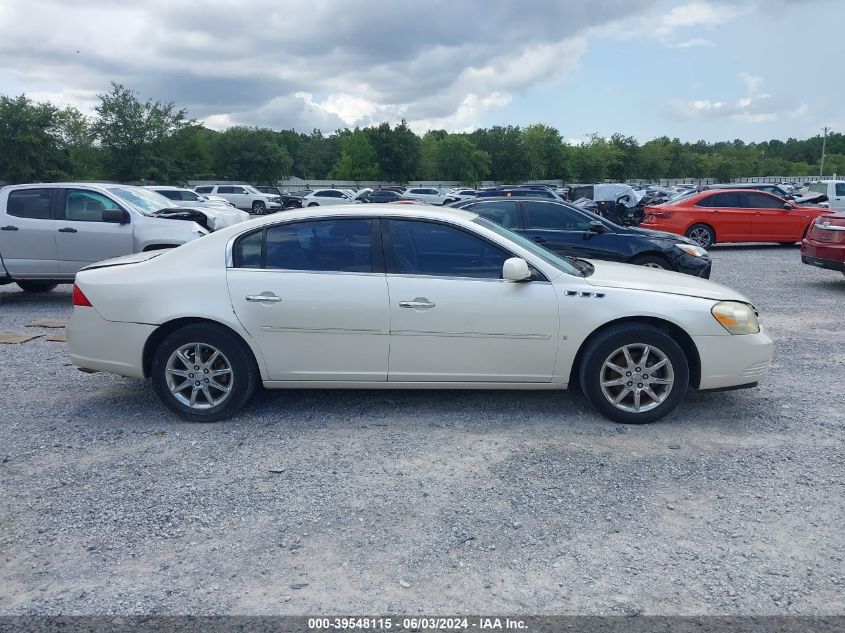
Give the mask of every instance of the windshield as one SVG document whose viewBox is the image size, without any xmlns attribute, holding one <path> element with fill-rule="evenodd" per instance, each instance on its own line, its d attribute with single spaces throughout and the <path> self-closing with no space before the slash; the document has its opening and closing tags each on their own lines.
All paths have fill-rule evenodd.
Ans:
<svg viewBox="0 0 845 633">
<path fill-rule="evenodd" d="M 157 212 L 163 209 L 173 208 L 173 202 L 165 197 L 153 191 L 137 187 L 129 186 L 121 186 L 119 187 L 109 187 L 108 191 L 130 205 L 136 210 L 144 215 L 153 215 Z"/>
<path fill-rule="evenodd" d="M 538 245 L 532 241 L 498 224 L 478 215 L 473 222 L 491 230 L 501 236 L 506 238 L 561 271 L 574 276 L 583 277 L 582 271 L 572 264 L 550 251 Z"/>
<path fill-rule="evenodd" d="M 256 194 L 260 194 L 262 193 L 253 187 L 254 186 L 248 185 L 242 185 L 242 187 L 250 193 Z"/>
</svg>

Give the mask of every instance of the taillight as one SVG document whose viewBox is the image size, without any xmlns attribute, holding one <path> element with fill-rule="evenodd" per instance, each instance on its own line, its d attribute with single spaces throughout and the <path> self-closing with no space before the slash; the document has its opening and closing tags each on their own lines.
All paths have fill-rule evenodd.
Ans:
<svg viewBox="0 0 845 633">
<path fill-rule="evenodd" d="M 89 300 L 76 284 L 74 284 L 72 294 L 73 306 L 86 307 L 93 307 Z"/>
<path fill-rule="evenodd" d="M 652 210 L 650 213 L 653 218 L 669 219 L 673 217 L 674 212 L 670 211 L 656 210 Z"/>
</svg>

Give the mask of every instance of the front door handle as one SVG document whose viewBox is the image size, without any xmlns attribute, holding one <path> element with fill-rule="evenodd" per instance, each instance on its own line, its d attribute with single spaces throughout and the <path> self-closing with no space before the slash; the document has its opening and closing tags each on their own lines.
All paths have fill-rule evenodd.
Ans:
<svg viewBox="0 0 845 633">
<path fill-rule="evenodd" d="M 537 236 L 532 239 L 537 243 L 545 243 L 547 240 L 545 238 L 538 236 Z"/>
<path fill-rule="evenodd" d="M 272 303 L 277 303 L 282 301 L 282 297 L 272 294 L 261 294 L 257 295 L 248 295 L 244 298 L 249 302 Z"/>
<path fill-rule="evenodd" d="M 58 229 L 58 232 L 67 233 L 78 233 L 77 229 L 70 227 L 66 227 Z"/>
<path fill-rule="evenodd" d="M 6 225 L 8 226 L 3 226 L 0 230 L 7 231 L 19 231 L 18 227 L 11 225 Z"/>
<path fill-rule="evenodd" d="M 402 308 L 423 309 L 429 309 L 434 308 L 436 304 L 432 302 L 425 298 L 419 297 L 411 301 L 400 301 L 398 305 Z"/>
</svg>

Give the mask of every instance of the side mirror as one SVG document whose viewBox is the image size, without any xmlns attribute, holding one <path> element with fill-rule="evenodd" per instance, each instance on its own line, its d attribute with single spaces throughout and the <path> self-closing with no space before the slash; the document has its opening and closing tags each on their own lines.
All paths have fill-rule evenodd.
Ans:
<svg viewBox="0 0 845 633">
<path fill-rule="evenodd" d="M 124 224 L 129 223 L 128 213 L 126 211 L 119 209 L 105 209 L 102 213 L 102 222 Z"/>
<path fill-rule="evenodd" d="M 589 232 L 600 234 L 606 232 L 606 227 L 602 222 L 594 220 L 595 221 L 590 221 L 589 226 Z"/>
<path fill-rule="evenodd" d="M 785 202 L 784 205 L 784 209 L 787 210 L 793 210 L 797 206 L 790 202 Z"/>
<path fill-rule="evenodd" d="M 502 275 L 503 279 L 510 281 L 523 281 L 531 278 L 531 273 L 527 263 L 524 259 L 515 257 L 507 259 L 504 263 Z"/>
</svg>

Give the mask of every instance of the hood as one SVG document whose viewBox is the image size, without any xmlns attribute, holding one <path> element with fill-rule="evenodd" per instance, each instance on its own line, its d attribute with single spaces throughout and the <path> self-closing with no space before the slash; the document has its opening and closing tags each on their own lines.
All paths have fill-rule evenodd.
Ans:
<svg viewBox="0 0 845 633">
<path fill-rule="evenodd" d="M 585 278 L 586 282 L 593 286 L 599 287 L 628 289 L 696 297 L 718 301 L 729 300 L 751 303 L 745 296 L 726 286 L 704 279 L 685 274 L 641 266 L 596 260 L 589 260 L 595 268 L 593 274 Z"/>
<path fill-rule="evenodd" d="M 249 214 L 233 207 L 213 206 L 203 206 L 199 207 L 184 207 L 204 214 L 208 220 L 207 225 L 211 231 L 215 231 L 249 220 L 250 218 Z"/>
<path fill-rule="evenodd" d="M 624 227 L 624 232 L 646 236 L 653 239 L 662 239 L 680 243 L 695 244 L 693 240 L 677 234 L 638 227 Z"/>
</svg>

